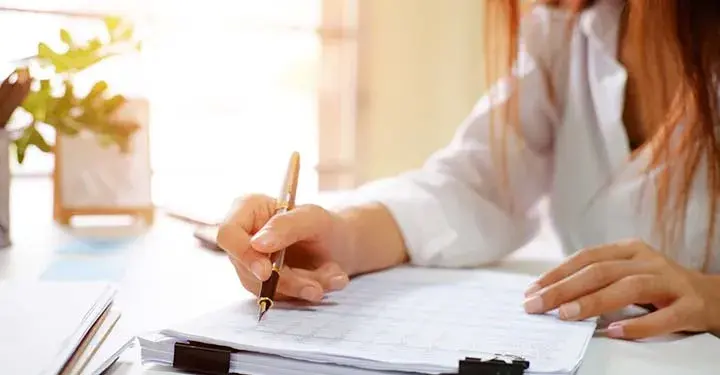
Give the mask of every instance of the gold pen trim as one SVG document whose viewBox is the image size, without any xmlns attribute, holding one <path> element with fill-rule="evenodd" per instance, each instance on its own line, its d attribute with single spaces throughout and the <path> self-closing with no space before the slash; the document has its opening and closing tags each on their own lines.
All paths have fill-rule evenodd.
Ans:
<svg viewBox="0 0 720 375">
<path fill-rule="evenodd" d="M 274 215 L 281 214 L 294 209 L 297 191 L 300 163 L 300 158 L 299 153 L 293 152 L 290 159 L 284 181 L 283 182 L 282 189 L 276 201 Z M 258 321 L 260 321 L 265 313 L 272 307 L 273 303 L 271 296 L 274 296 L 278 282 L 280 270 L 283 266 L 284 260 L 284 248 L 272 256 L 272 273 L 270 278 L 262 283 L 260 293 L 258 297 L 258 304 L 259 308 Z"/>
</svg>

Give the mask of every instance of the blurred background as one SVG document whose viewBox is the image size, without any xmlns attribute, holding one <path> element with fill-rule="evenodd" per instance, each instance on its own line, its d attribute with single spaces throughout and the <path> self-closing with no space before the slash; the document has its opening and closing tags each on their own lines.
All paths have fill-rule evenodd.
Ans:
<svg viewBox="0 0 720 375">
<path fill-rule="evenodd" d="M 118 282 L 122 320 L 96 356 L 103 361 L 139 332 L 165 328 L 168 321 L 181 321 L 223 304 L 243 290 L 227 257 L 215 244 L 217 223 L 227 212 L 233 199 L 246 193 L 278 194 L 291 151 L 302 153 L 298 201 L 334 201 L 345 190 L 420 166 L 432 152 L 445 145 L 486 88 L 484 31 L 496 25 L 484 25 L 485 0 L 0 0 L 0 150 L 0 218 L 0 280 L 85 281 Z M 541 258 L 559 256 L 559 246 L 551 239 L 539 244 Z M 131 353 L 127 364 L 137 363 L 138 356 Z"/>
<path fill-rule="evenodd" d="M 132 25 L 132 40 L 142 44 L 140 50 L 116 54 L 72 75 L 76 93 L 87 92 L 98 80 L 107 82 L 107 92 L 147 103 L 148 149 L 135 151 L 148 153 L 152 205 L 182 211 L 217 211 L 234 197 L 249 192 L 276 194 L 290 151 L 299 150 L 303 158 L 299 199 L 321 192 L 351 188 L 369 180 L 389 176 L 420 165 L 429 154 L 446 143 L 484 89 L 483 44 L 483 0 L 238 0 L 234 1 L 212 0 L 0 0 L 0 75 L 6 76 L 38 54 L 40 42 L 60 54 L 67 49 L 60 30 L 67 30 L 76 45 L 107 34 L 107 16 L 118 17 Z M 55 154 L 30 145 L 21 164 L 11 149 L 10 170 L 13 181 L 21 179 L 35 185 L 50 182 L 56 165 Z M 52 145 L 58 126 L 38 124 L 37 129 Z M 82 154 L 84 147 L 63 150 L 64 159 L 93 158 Z M 19 108 L 8 125 L 9 130 L 28 121 Z M 109 164 L 96 163 L 93 168 L 113 168 Z M 75 189 L 78 185 L 69 184 L 64 190 Z"/>
</svg>

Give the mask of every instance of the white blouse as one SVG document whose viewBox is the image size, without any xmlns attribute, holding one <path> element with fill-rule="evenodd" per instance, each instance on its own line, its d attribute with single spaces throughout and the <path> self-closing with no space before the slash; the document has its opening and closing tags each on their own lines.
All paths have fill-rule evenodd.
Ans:
<svg viewBox="0 0 720 375">
<path fill-rule="evenodd" d="M 568 13 L 539 5 L 523 21 L 520 57 L 516 68 L 519 76 L 519 121 L 526 144 L 524 149 L 509 143 L 507 161 L 510 190 L 503 194 L 503 185 L 493 166 L 490 126 L 490 110 L 508 97 L 508 86 L 501 83 L 479 101 L 450 144 L 433 155 L 422 168 L 368 184 L 358 189 L 355 196 L 362 201 L 378 201 L 388 208 L 401 228 L 412 263 L 429 266 L 462 267 L 481 265 L 496 261 L 527 243 L 539 229 L 538 202 L 544 196 L 549 197 L 551 219 L 566 254 L 591 246 L 634 238 L 659 248 L 660 242 L 654 231 L 655 191 L 652 174 L 643 173 L 650 156 L 648 147 L 633 159 L 622 118 L 627 73 L 616 57 L 622 2 L 618 0 L 601 0 L 581 14 L 574 28 L 568 30 Z M 661 249 L 686 267 L 697 269 L 703 264 L 708 226 L 708 205 L 705 166 L 701 164 L 692 188 L 684 234 L 671 249 Z M 719 240 L 714 240 L 710 272 L 720 273 Z"/>
</svg>

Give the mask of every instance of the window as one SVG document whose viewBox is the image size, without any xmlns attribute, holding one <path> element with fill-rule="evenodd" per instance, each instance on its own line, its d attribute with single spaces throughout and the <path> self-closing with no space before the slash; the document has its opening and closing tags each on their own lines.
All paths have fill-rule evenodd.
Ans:
<svg viewBox="0 0 720 375">
<path fill-rule="evenodd" d="M 92 14 L 121 11 L 136 19 L 144 47 L 140 55 L 104 63 L 81 78 L 87 82 L 103 78 L 119 93 L 148 97 L 151 108 L 150 130 L 153 174 L 154 200 L 161 205 L 197 201 L 198 195 L 227 198 L 248 192 L 276 193 L 291 150 L 299 150 L 302 156 L 300 193 L 310 195 L 317 191 L 351 186 L 352 142 L 355 97 L 354 76 L 355 25 L 354 2 L 350 0 L 214 0 L 192 1 L 155 0 L 75 0 L 59 3 L 53 0 L 6 0 L 0 11 L 0 34 L 17 36 L 1 47 L 2 60 L 11 61 L 33 54 L 38 42 L 56 40 L 60 26 L 87 35 L 100 23 Z M 49 174 L 52 169 L 52 156 L 32 152 L 23 165 L 13 165 L 15 174 Z M 22 8 L 23 12 L 12 11 L 11 7 Z"/>
</svg>

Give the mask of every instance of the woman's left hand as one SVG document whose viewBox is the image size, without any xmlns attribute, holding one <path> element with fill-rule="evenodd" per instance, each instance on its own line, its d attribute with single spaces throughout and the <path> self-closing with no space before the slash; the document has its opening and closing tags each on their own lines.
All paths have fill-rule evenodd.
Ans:
<svg viewBox="0 0 720 375">
<path fill-rule="evenodd" d="M 540 277 L 527 291 L 524 306 L 527 313 L 543 313 L 559 308 L 560 318 L 564 320 L 581 320 L 618 310 L 632 304 L 653 304 L 658 310 L 647 315 L 613 323 L 607 329 L 608 336 L 617 338 L 636 339 L 683 331 L 698 332 L 720 330 L 720 277 L 707 275 L 684 268 L 643 242 L 630 241 L 583 250 L 572 256 L 559 266 Z"/>
</svg>

